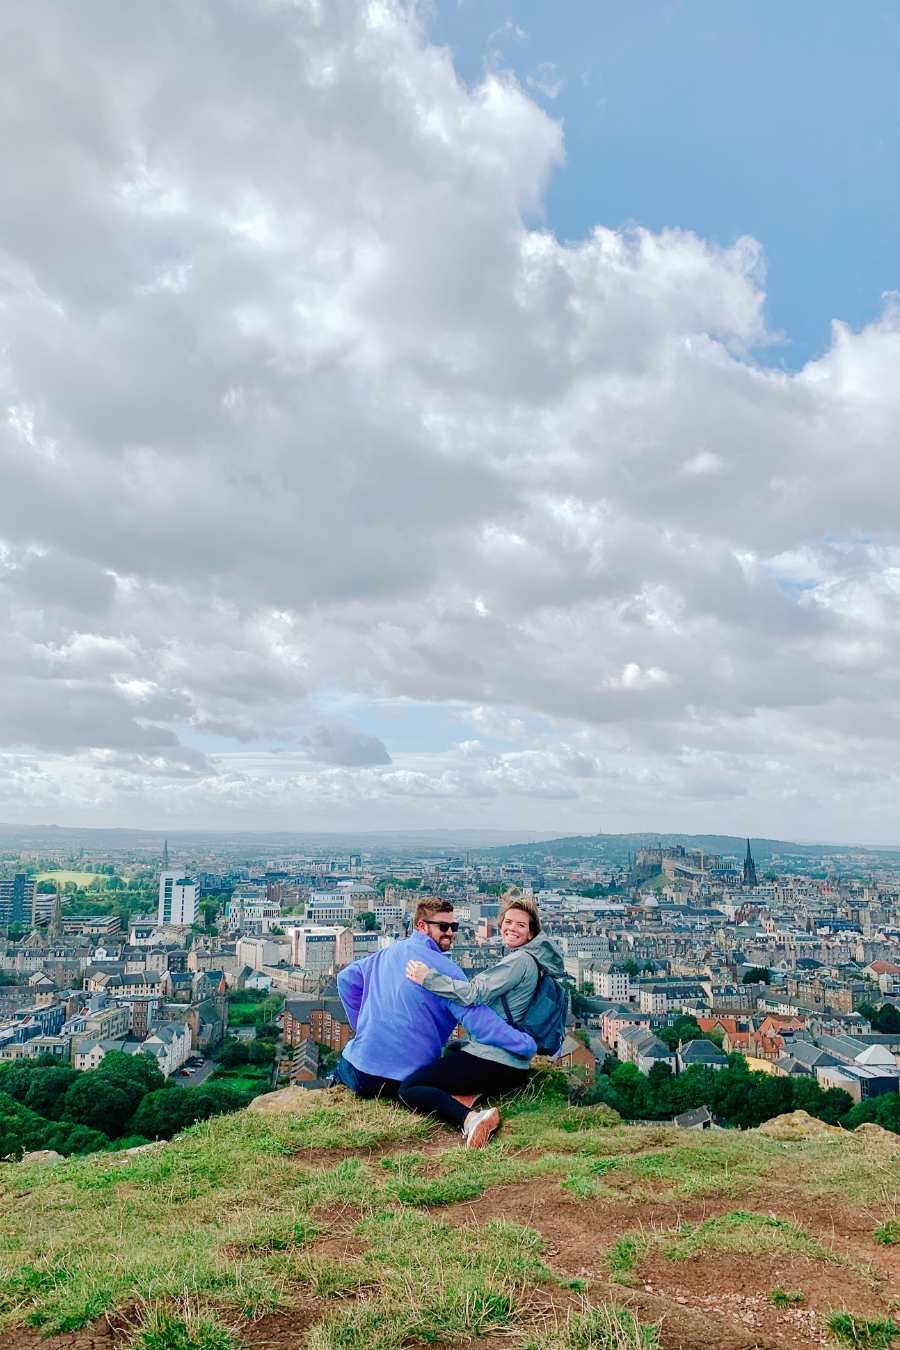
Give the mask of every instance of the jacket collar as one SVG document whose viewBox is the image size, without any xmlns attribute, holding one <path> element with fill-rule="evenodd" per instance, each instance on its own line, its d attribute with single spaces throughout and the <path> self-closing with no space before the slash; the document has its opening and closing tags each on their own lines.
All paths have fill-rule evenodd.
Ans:
<svg viewBox="0 0 900 1350">
<path fill-rule="evenodd" d="M 435 941 L 429 936 L 416 929 L 411 933 L 411 938 L 430 949 L 437 952 L 442 955 L 445 955 Z"/>
</svg>

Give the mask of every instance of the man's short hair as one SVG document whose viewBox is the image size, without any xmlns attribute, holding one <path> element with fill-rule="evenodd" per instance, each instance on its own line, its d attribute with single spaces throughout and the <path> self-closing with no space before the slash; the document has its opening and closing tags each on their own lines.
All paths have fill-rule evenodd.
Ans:
<svg viewBox="0 0 900 1350">
<path fill-rule="evenodd" d="M 417 904 L 414 917 L 414 927 L 421 922 L 434 919 L 439 914 L 453 912 L 454 907 L 451 901 L 432 896 L 421 899 Z"/>
</svg>

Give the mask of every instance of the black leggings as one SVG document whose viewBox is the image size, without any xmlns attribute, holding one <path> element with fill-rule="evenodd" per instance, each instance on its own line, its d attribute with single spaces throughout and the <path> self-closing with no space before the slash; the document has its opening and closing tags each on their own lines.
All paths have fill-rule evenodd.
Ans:
<svg viewBox="0 0 900 1350">
<path fill-rule="evenodd" d="M 417 1070 L 399 1084 L 398 1099 L 409 1108 L 421 1113 L 434 1115 L 461 1128 L 469 1112 L 468 1108 L 456 1101 L 453 1094 L 465 1095 L 486 1094 L 496 1096 L 516 1090 L 528 1080 L 528 1070 L 511 1067 L 464 1051 L 449 1050 L 444 1056 Z"/>
</svg>

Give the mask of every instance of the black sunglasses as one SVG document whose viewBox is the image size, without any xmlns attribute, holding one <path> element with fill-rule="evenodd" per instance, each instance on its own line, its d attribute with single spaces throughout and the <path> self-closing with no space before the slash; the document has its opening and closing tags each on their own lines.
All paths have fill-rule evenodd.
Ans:
<svg viewBox="0 0 900 1350">
<path fill-rule="evenodd" d="M 433 920 L 425 922 L 433 926 L 437 926 L 442 933 L 452 932 L 453 933 L 457 932 L 460 926 L 458 921 L 440 921 Z"/>
</svg>

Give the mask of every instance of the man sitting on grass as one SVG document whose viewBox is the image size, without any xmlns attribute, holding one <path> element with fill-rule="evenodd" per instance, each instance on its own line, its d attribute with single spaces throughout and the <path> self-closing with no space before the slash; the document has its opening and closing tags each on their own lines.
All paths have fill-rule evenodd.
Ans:
<svg viewBox="0 0 900 1350">
<path fill-rule="evenodd" d="M 482 1004 L 470 1007 L 434 994 L 405 976 L 409 960 L 424 960 L 433 969 L 454 979 L 465 980 L 464 972 L 447 956 L 458 928 L 451 902 L 431 897 L 417 904 L 412 935 L 348 966 L 337 975 L 338 990 L 355 1035 L 344 1050 L 334 1076 L 361 1097 L 383 1096 L 396 1099 L 401 1082 L 416 1070 L 436 1059 L 458 1022 L 478 1041 L 495 1046 L 529 1060 L 537 1049 L 532 1037 L 515 1029 Z M 461 1104 L 459 1122 L 467 1147 L 483 1147 L 500 1125 L 500 1117 L 496 1107 L 478 1111 Z"/>
</svg>

